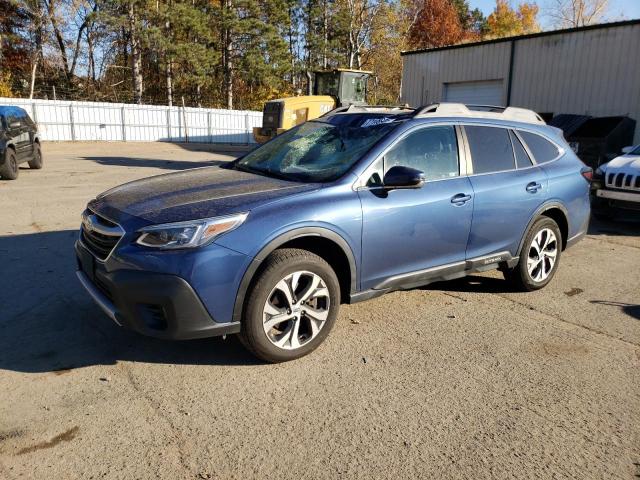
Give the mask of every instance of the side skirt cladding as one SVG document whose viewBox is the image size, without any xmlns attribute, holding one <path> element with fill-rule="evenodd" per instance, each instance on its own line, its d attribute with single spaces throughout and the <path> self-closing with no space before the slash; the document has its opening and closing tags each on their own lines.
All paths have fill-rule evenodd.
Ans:
<svg viewBox="0 0 640 480">
<path fill-rule="evenodd" d="M 376 285 L 373 289 L 351 295 L 348 303 L 355 303 L 373 298 L 393 291 L 410 289 L 426 285 L 434 282 L 451 280 L 464 277 L 471 274 L 496 269 L 513 268 L 518 262 L 520 257 L 514 257 L 508 251 L 504 251 L 468 260 L 408 273 L 391 277 Z"/>
</svg>

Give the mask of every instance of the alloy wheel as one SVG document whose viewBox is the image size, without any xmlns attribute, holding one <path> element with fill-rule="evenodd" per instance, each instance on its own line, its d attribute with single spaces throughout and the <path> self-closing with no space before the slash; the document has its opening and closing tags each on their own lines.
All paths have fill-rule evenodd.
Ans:
<svg viewBox="0 0 640 480">
<path fill-rule="evenodd" d="M 263 309 L 263 328 L 267 337 L 272 344 L 282 349 L 293 350 L 301 347 L 315 338 L 324 326 L 328 317 L 331 304 L 329 291 L 324 280 L 317 274 L 307 271 L 298 271 L 289 274 L 279 281 L 268 296 Z"/>
<path fill-rule="evenodd" d="M 558 242 L 555 234 L 550 228 L 544 228 L 536 234 L 530 246 L 527 261 L 527 270 L 532 280 L 536 282 L 541 282 L 547 279 L 553 270 L 557 258 L 558 250 Z"/>
</svg>

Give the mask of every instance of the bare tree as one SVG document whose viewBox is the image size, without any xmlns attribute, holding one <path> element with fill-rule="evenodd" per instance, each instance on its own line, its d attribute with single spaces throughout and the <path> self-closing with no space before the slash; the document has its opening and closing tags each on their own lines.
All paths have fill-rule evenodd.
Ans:
<svg viewBox="0 0 640 480">
<path fill-rule="evenodd" d="M 59 51 L 65 74 L 69 80 L 74 76 L 81 49 L 81 43 L 86 31 L 95 20 L 95 15 L 98 8 L 98 3 L 94 1 L 93 3 L 82 0 L 78 2 L 72 1 L 68 5 L 56 0 L 43 0 L 47 8 L 48 18 L 51 25 L 56 45 Z M 69 45 L 72 41 L 74 46 L 71 52 L 71 59 L 69 59 Z M 68 37 L 76 38 L 72 40 Z"/>
<path fill-rule="evenodd" d="M 132 77 L 134 98 L 133 101 L 137 104 L 142 104 L 143 87 L 142 64 L 142 57 L 141 46 L 138 31 L 138 19 L 135 10 L 135 4 L 133 0 L 130 0 L 128 7 L 129 38 L 131 50 L 132 72 Z"/>
<path fill-rule="evenodd" d="M 23 6 L 30 21 L 30 34 L 32 35 L 35 47 L 31 53 L 31 67 L 30 90 L 30 99 L 33 98 L 35 86 L 36 74 L 39 62 L 43 60 L 43 46 L 45 35 L 44 16 L 43 6 L 40 0 L 28 0 L 24 2 Z"/>
<path fill-rule="evenodd" d="M 548 16 L 551 17 L 558 26 L 571 28 L 595 24 L 603 20 L 607 13 L 609 6 L 609 0 L 554 0 L 552 6 L 548 7 Z"/>
<path fill-rule="evenodd" d="M 233 89 L 234 73 L 233 54 L 234 50 L 233 35 L 230 19 L 233 6 L 232 0 L 221 0 L 223 23 L 221 31 L 222 59 L 223 80 L 222 85 L 222 90 L 224 102 L 227 109 L 233 109 Z"/>
<path fill-rule="evenodd" d="M 369 40 L 375 17 L 379 9 L 381 4 L 373 0 L 346 0 L 345 4 L 349 20 L 347 31 L 347 61 L 349 68 L 361 68 L 363 49 Z"/>
</svg>

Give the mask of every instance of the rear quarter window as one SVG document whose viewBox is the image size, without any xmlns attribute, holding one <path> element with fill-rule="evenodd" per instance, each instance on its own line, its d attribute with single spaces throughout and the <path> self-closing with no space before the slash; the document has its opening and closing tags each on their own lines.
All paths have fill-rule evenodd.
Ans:
<svg viewBox="0 0 640 480">
<path fill-rule="evenodd" d="M 511 130 L 510 135 L 514 150 L 516 160 L 516 164 L 517 168 L 526 168 L 532 166 L 532 162 L 526 151 L 517 137 Z"/>
<path fill-rule="evenodd" d="M 23 120 L 27 125 L 31 127 L 35 127 L 35 123 L 28 114 L 25 113 L 25 116 Z"/>
<path fill-rule="evenodd" d="M 559 156 L 560 152 L 557 146 L 543 137 L 536 134 L 519 130 L 518 133 L 524 141 L 529 149 L 535 160 L 539 164 L 548 162 L 554 160 Z"/>
</svg>

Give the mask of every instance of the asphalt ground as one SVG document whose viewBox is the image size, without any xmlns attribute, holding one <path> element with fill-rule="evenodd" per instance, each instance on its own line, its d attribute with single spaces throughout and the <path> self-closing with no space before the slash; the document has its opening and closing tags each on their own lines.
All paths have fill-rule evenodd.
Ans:
<svg viewBox="0 0 640 480">
<path fill-rule="evenodd" d="M 0 478 L 75 479 L 106 478 L 219 479 L 524 478 L 629 479 L 640 477 L 640 223 L 621 217 L 614 221 L 592 223 L 588 237 L 562 255 L 559 271 L 549 287 L 534 293 L 514 293 L 497 271 L 390 295 L 342 308 L 334 330 L 317 352 L 297 361 L 276 365 L 262 364 L 245 352 L 234 337 L 182 342 L 156 341 L 119 328 L 100 311 L 76 281 L 73 245 L 85 203 L 98 193 L 128 180 L 232 159 L 238 152 L 209 152 L 205 146 L 156 143 L 53 143 L 44 145 L 45 167 L 40 172 L 21 168 L 19 180 L 0 184 Z"/>
</svg>

